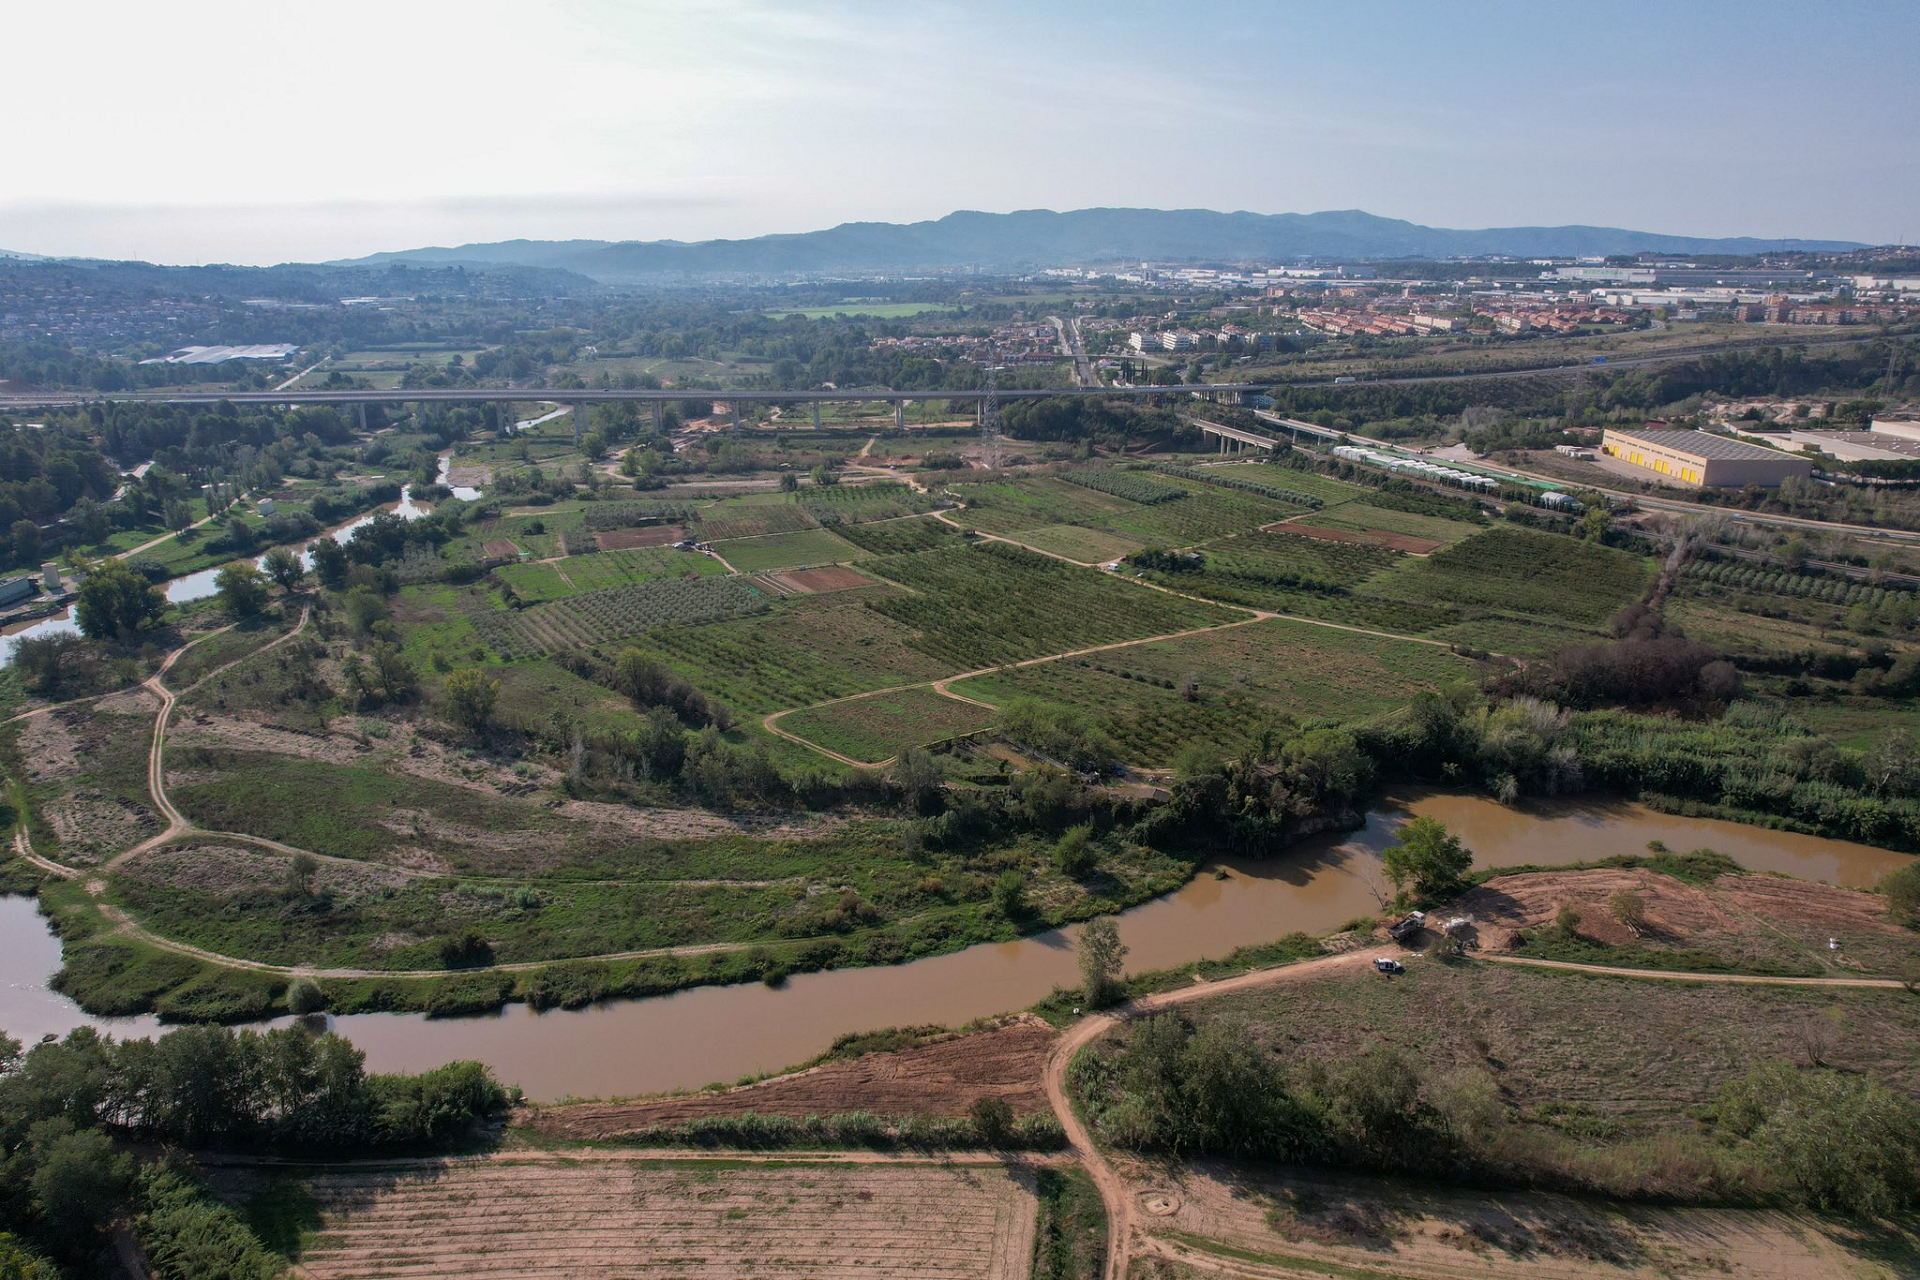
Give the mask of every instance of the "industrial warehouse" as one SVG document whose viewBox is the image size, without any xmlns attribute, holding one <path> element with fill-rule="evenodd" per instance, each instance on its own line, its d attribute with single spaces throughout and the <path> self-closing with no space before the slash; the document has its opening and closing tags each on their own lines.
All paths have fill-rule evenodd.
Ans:
<svg viewBox="0 0 1920 1280">
<path fill-rule="evenodd" d="M 1809 477 L 1813 466 L 1810 460 L 1732 438 L 1689 429 L 1650 427 L 1635 430 L 1607 429 L 1603 435 L 1602 451 L 1624 462 L 1652 471 L 1672 482 L 1695 487 L 1762 485 L 1775 487 L 1790 476 Z"/>
</svg>

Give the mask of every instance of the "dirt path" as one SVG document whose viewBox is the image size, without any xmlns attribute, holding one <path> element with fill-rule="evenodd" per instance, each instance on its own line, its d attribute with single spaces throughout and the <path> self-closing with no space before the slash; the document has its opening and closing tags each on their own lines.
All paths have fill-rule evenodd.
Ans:
<svg viewBox="0 0 1920 1280">
<path fill-rule="evenodd" d="M 117 557 L 122 560 L 127 560 L 163 543 L 174 540 L 180 531 L 173 531 L 118 553 Z M 188 529 L 197 529 L 218 518 L 222 512 L 212 514 L 189 525 Z M 236 498 L 235 507 L 248 500 L 249 494 L 243 493 Z"/>
<path fill-rule="evenodd" d="M 1049 1101 L 1068 1138 L 1069 1149 L 1099 1190 L 1108 1215 L 1109 1235 L 1106 1280 L 1125 1280 L 1132 1250 L 1136 1215 L 1133 1191 L 1095 1143 L 1072 1104 L 1065 1079 L 1075 1054 L 1118 1025 L 1182 1004 L 1248 989 L 1314 978 L 1334 971 L 1368 965 L 1376 958 L 1402 955 L 1397 947 L 1369 948 L 1144 996 L 1108 1012 L 1089 1015 L 1063 1033 L 1046 1065 L 1046 1088 Z M 1510 965 L 1563 970 L 1634 979 L 1763 985 L 1898 988 L 1904 984 L 1894 979 L 1769 977 L 1761 975 L 1692 973 L 1612 967 L 1507 956 L 1482 956 L 1477 958 Z"/>
</svg>

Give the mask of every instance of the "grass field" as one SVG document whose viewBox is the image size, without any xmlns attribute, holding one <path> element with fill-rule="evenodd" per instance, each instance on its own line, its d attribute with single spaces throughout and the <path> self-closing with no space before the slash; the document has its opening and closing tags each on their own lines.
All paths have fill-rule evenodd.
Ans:
<svg viewBox="0 0 1920 1280">
<path fill-rule="evenodd" d="M 1141 548 L 1142 543 L 1136 539 L 1106 531 L 1073 524 L 1052 524 L 1024 530 L 1012 536 L 1021 543 L 1086 564 L 1108 562 L 1122 558 Z"/>
<path fill-rule="evenodd" d="M 999 705 L 1024 697 L 1088 712 L 1116 743 L 1127 763 L 1149 767 L 1168 766 L 1189 742 L 1226 750 L 1282 716 L 1301 722 L 1358 720 L 1399 705 L 1419 691 L 1472 676 L 1473 666 L 1443 649 L 1283 619 L 1273 619 L 1174 640 L 1137 645 L 1073 659 L 1000 671 L 954 684 L 953 692 Z"/>
<path fill-rule="evenodd" d="M 808 319 L 818 319 L 838 317 L 867 317 L 885 319 L 907 318 L 928 313 L 948 313 L 958 309 L 954 304 L 903 302 L 845 302 L 829 306 L 790 308 L 769 308 L 763 313 L 775 319 L 798 315 Z"/>
<path fill-rule="evenodd" d="M 785 718 L 781 727 L 824 747 L 863 762 L 876 762 L 892 756 L 903 747 L 927 744 L 981 728 L 990 722 L 991 712 L 944 696 L 922 687 L 815 707 Z"/>
<path fill-rule="evenodd" d="M 744 572 L 846 562 L 870 554 L 826 529 L 811 529 L 790 533 L 717 543 L 714 549 L 739 571 Z"/>
<path fill-rule="evenodd" d="M 1564 537 L 1501 525 L 1457 543 L 1425 559 L 1410 560 L 1366 583 L 1367 594 L 1408 601 L 1479 607 L 1526 619 L 1552 619 L 1553 625 L 1594 629 L 1641 594 L 1652 578 L 1652 565 L 1646 559 Z"/>
</svg>

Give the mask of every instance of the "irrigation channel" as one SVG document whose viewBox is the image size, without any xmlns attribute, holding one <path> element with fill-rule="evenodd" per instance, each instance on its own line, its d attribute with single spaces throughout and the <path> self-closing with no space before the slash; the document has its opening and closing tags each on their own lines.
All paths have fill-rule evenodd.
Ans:
<svg viewBox="0 0 1920 1280">
<path fill-rule="evenodd" d="M 926 1023 L 955 1024 L 1026 1007 L 1077 978 L 1070 928 L 887 967 L 845 969 L 794 976 L 777 990 L 760 984 L 699 988 L 659 998 L 615 1001 L 583 1010 L 536 1013 L 519 1004 L 485 1017 L 433 1020 L 413 1014 L 364 1014 L 330 1019 L 331 1027 L 365 1050 L 370 1070 L 421 1070 L 461 1057 L 479 1059 L 537 1099 L 635 1095 L 703 1085 L 787 1067 L 815 1055 L 844 1033 Z M 1382 802 L 1358 832 L 1313 838 L 1274 858 L 1210 864 L 1182 889 L 1119 916 L 1131 970 L 1172 967 L 1300 930 L 1320 935 L 1377 909 L 1381 851 L 1411 813 L 1435 816 L 1464 838 L 1480 866 L 1563 864 L 1643 851 L 1655 839 L 1678 851 L 1711 846 L 1752 869 L 1864 888 L 1911 855 L 1727 822 L 1663 815 L 1634 804 L 1587 801 L 1508 809 L 1482 798 L 1440 793 L 1414 793 Z M 91 1019 L 45 984 L 58 965 L 59 945 L 29 899 L 0 898 L 0 1029 L 26 1042 L 86 1024 L 120 1036 L 152 1034 L 153 1019 Z"/>
</svg>

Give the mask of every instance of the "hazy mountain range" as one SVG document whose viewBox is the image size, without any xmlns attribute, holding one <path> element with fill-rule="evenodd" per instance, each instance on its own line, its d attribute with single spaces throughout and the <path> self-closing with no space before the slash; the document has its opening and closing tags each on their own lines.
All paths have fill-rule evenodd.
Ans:
<svg viewBox="0 0 1920 1280">
<path fill-rule="evenodd" d="M 420 264 L 515 265 L 568 270 L 611 283 L 682 277 L 974 269 L 997 272 L 1043 267 L 1154 261 L 1214 262 L 1503 256 L 1552 257 L 1628 254 L 1642 252 L 1737 255 L 1789 250 L 1844 251 L 1865 246 L 1845 241 L 1693 237 L 1592 226 L 1524 227 L 1465 230 L 1435 228 L 1355 211 L 1271 215 L 1201 210 L 1087 209 L 1062 213 L 1035 209 L 1004 214 L 961 212 L 921 223 L 848 223 L 826 230 L 734 240 L 684 241 L 518 240 L 376 254 L 340 265 Z"/>
</svg>

